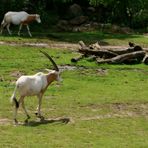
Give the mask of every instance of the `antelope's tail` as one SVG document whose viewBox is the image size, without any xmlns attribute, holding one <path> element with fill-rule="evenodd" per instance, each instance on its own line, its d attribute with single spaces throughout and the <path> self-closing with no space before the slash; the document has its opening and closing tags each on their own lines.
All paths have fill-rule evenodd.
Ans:
<svg viewBox="0 0 148 148">
<path fill-rule="evenodd" d="M 17 86 L 16 86 L 10 100 L 12 104 L 14 103 L 17 109 L 19 106 L 19 104 L 16 98 L 16 96 Z"/>
</svg>

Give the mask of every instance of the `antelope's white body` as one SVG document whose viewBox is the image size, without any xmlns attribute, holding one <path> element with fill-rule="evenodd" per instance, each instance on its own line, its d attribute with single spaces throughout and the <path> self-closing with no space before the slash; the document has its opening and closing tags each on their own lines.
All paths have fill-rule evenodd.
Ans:
<svg viewBox="0 0 148 148">
<path fill-rule="evenodd" d="M 16 12 L 11 11 L 7 12 L 4 16 L 3 20 L 1 24 L 1 35 L 5 26 L 6 27 L 8 31 L 8 32 L 11 36 L 11 32 L 9 28 L 10 26 L 10 24 L 19 25 L 20 25 L 18 33 L 19 36 L 20 34 L 20 32 L 22 28 L 22 25 L 26 25 L 28 32 L 29 35 L 32 36 L 30 32 L 30 30 L 28 24 L 32 22 L 33 21 L 38 21 L 36 22 L 41 23 L 40 15 L 36 14 L 28 14 L 28 13 L 24 11 Z"/>
<path fill-rule="evenodd" d="M 19 93 L 21 96 L 28 96 L 39 95 L 42 91 L 43 90 L 47 87 L 48 84 L 47 79 L 47 75 L 43 73 L 38 73 L 32 76 L 22 76 L 16 81 L 16 85 Z"/>
<path fill-rule="evenodd" d="M 20 13 L 16 12 L 10 12 L 12 11 L 8 12 L 7 12 L 4 17 L 4 21 L 8 23 L 11 23 L 15 25 L 18 25 L 22 22 L 26 20 L 29 15 L 29 14 L 24 11 L 18 12 Z"/>
</svg>

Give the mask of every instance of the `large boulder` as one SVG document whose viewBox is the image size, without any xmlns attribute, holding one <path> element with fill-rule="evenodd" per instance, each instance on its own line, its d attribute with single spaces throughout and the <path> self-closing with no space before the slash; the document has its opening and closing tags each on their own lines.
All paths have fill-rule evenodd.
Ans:
<svg viewBox="0 0 148 148">
<path fill-rule="evenodd" d="M 88 11 L 94 13 L 96 11 L 95 8 L 90 6 L 90 7 L 87 8 Z"/>
<path fill-rule="evenodd" d="M 71 25 L 80 25 L 84 23 L 88 20 L 88 17 L 86 16 L 78 16 L 74 18 L 69 21 Z"/>
<path fill-rule="evenodd" d="M 71 18 L 78 17 L 76 16 L 81 16 L 83 13 L 81 8 L 78 4 L 74 4 L 70 6 L 69 10 L 69 14 Z"/>
<path fill-rule="evenodd" d="M 57 28 L 61 30 L 62 31 L 70 31 L 71 29 L 69 25 L 69 22 L 66 20 L 59 20 L 59 22 L 57 24 Z"/>
</svg>

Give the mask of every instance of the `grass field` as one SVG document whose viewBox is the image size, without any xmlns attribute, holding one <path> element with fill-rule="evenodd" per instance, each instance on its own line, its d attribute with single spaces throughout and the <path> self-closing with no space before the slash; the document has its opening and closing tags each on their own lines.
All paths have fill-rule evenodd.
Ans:
<svg viewBox="0 0 148 148">
<path fill-rule="evenodd" d="M 45 42 L 49 43 L 55 41 L 57 42 L 58 41 L 74 43 L 78 43 L 78 41 L 82 40 L 87 44 L 93 43 L 97 41 L 101 44 L 106 45 L 128 45 L 128 43 L 129 41 L 134 42 L 137 44 L 138 44 L 143 47 L 147 47 L 147 42 L 148 36 L 143 34 L 128 34 L 130 35 L 124 34 L 118 34 L 106 33 L 98 31 L 94 32 L 75 32 L 77 33 L 71 32 L 49 32 L 41 31 L 40 33 L 38 32 L 33 32 L 33 34 L 34 38 L 28 38 L 28 34 L 26 33 L 22 34 L 22 37 L 17 37 L 17 31 L 15 31 L 14 30 L 13 35 L 15 35 L 10 37 L 5 31 L 4 36 L 0 36 L 0 40 L 3 41 L 20 43 L 23 42 Z"/>
<path fill-rule="evenodd" d="M 148 70 L 147 65 L 142 64 L 134 65 L 109 65 L 105 64 L 101 65 L 83 60 L 76 64 L 70 62 L 71 58 L 78 54 L 72 50 L 60 49 L 42 48 L 52 55 L 57 64 L 61 67 L 68 65 L 72 66 L 73 70 L 66 70 L 62 72 L 61 76 L 63 80 L 59 88 L 55 83 L 49 87 L 43 98 L 42 110 L 43 114 L 47 120 L 46 122 L 39 122 L 35 117 L 34 112 L 37 105 L 37 101 L 36 97 L 32 97 L 26 98 L 25 103 L 31 117 L 30 121 L 28 125 L 22 125 L 14 126 L 12 117 L 13 117 L 12 107 L 9 100 L 13 91 L 18 76 L 24 74 L 33 74 L 37 72 L 42 71 L 46 68 L 53 68 L 49 62 L 39 51 L 40 47 L 18 46 L 12 46 L 4 44 L 6 45 L 0 45 L 0 90 L 1 94 L 0 101 L 0 147 L 23 148 L 23 147 L 30 148 L 46 147 L 57 148 L 107 148 L 148 148 L 148 92 Z M 101 41 L 103 41 L 110 45 L 115 45 L 116 42 L 119 45 L 126 45 L 129 39 L 137 43 L 145 47 L 148 47 L 147 37 L 140 35 L 126 36 L 123 41 L 124 34 L 121 39 L 118 35 L 111 36 L 105 34 Z M 99 35 L 95 33 L 86 35 L 82 34 L 69 34 L 53 33 L 53 35 L 59 38 L 54 41 L 67 41 L 69 42 L 81 40 L 88 41 L 90 36 L 90 41 L 96 41 L 99 36 L 103 36 L 103 34 Z M 49 38 L 36 38 L 28 39 L 28 38 L 1 36 L 0 41 L 20 43 L 29 42 L 45 42 L 51 44 Z M 18 113 L 18 120 L 23 123 L 25 116 L 21 108 Z M 63 122 L 65 118 L 71 120 L 67 123 Z"/>
</svg>

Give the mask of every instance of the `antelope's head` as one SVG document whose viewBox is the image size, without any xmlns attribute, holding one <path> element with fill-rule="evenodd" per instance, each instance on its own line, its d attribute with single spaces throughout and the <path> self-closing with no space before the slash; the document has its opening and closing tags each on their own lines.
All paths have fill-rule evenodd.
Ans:
<svg viewBox="0 0 148 148">
<path fill-rule="evenodd" d="M 35 15 L 35 20 L 39 23 L 41 23 L 40 15 L 38 14 Z"/>
<path fill-rule="evenodd" d="M 49 82 L 50 81 L 55 80 L 59 82 L 61 81 L 60 75 L 60 71 L 57 65 L 53 59 L 52 60 L 51 56 L 44 51 L 39 50 L 41 51 L 40 52 L 44 54 L 49 60 L 53 65 L 54 66 L 54 70 L 51 70 L 47 69 L 45 70 L 49 72 L 48 73 L 49 77 L 47 78 Z"/>
</svg>

